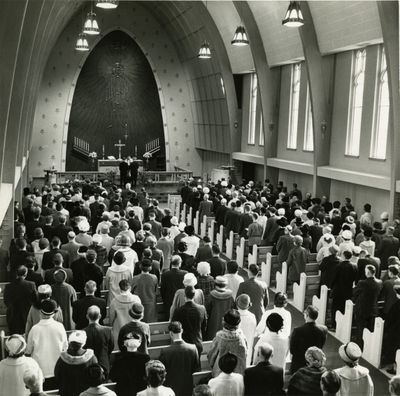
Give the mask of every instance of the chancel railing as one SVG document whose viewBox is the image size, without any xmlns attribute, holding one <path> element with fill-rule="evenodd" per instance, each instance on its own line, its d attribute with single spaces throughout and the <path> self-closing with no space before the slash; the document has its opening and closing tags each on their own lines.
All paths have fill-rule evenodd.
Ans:
<svg viewBox="0 0 400 396">
<path fill-rule="evenodd" d="M 88 142 L 81 138 L 75 136 L 73 140 L 72 152 L 80 157 L 82 157 L 87 160 L 89 160 L 90 146 L 89 142 Z"/>
<path fill-rule="evenodd" d="M 160 140 L 161 139 L 157 138 L 153 140 L 147 143 L 146 142 L 145 148 L 146 152 L 147 152 L 153 155 L 160 150 Z"/>
</svg>

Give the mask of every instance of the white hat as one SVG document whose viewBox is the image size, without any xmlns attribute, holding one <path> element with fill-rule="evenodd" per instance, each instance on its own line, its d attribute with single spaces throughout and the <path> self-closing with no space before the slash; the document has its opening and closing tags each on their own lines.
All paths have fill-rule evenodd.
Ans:
<svg viewBox="0 0 400 396">
<path fill-rule="evenodd" d="M 223 187 L 227 187 L 228 184 L 227 181 L 223 180 L 222 182 L 221 180 L 221 186 Z"/>
<path fill-rule="evenodd" d="M 296 209 L 294 212 L 295 217 L 301 217 L 302 215 L 302 210 L 300 209 Z"/>
<path fill-rule="evenodd" d="M 10 356 L 20 355 L 26 348 L 26 342 L 23 336 L 18 334 L 14 334 L 9 337 L 5 342 L 5 346 Z"/>
<path fill-rule="evenodd" d="M 285 209 L 283 208 L 279 208 L 277 212 L 279 216 L 284 216 L 285 214 Z"/>
<path fill-rule="evenodd" d="M 84 331 L 79 330 L 71 333 L 68 340 L 70 342 L 68 343 L 75 342 L 81 344 L 82 346 L 85 345 L 87 338 L 86 332 Z"/>
<path fill-rule="evenodd" d="M 196 276 L 192 273 L 188 273 L 184 275 L 183 283 L 185 287 L 188 286 L 193 286 L 193 287 L 197 284 L 197 280 Z"/>
<path fill-rule="evenodd" d="M 362 355 L 362 352 L 360 348 L 357 344 L 353 342 L 349 342 L 349 343 L 341 345 L 339 348 L 339 354 L 343 361 L 349 363 L 353 363 L 357 361 Z"/>
<path fill-rule="evenodd" d="M 97 234 L 94 234 L 92 238 L 92 241 L 95 243 L 100 244 L 102 242 L 102 238 L 101 235 Z"/>
<path fill-rule="evenodd" d="M 346 240 L 351 240 L 352 238 L 352 232 L 350 230 L 346 230 L 342 232 L 342 238 Z"/>
<path fill-rule="evenodd" d="M 178 220 L 176 216 L 172 216 L 170 220 L 171 224 L 171 225 L 178 226 Z"/>
<path fill-rule="evenodd" d="M 50 294 L 52 293 L 52 289 L 50 285 L 46 284 L 41 284 L 43 285 L 39 285 L 38 289 L 38 293 L 41 294 Z"/>
<path fill-rule="evenodd" d="M 203 193 L 208 194 L 210 191 L 211 190 L 207 187 L 204 187 L 203 189 Z"/>
<path fill-rule="evenodd" d="M 178 226 L 179 231 L 183 232 L 186 226 L 187 225 L 183 222 L 180 222 Z"/>
<path fill-rule="evenodd" d="M 389 219 L 389 215 L 388 212 L 384 211 L 386 212 L 382 212 L 380 216 L 381 220 L 387 220 Z"/>
</svg>

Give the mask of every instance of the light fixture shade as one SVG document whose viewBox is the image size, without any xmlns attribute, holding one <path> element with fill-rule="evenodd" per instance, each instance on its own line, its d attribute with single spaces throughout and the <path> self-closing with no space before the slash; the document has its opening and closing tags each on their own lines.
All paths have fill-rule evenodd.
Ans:
<svg viewBox="0 0 400 396">
<path fill-rule="evenodd" d="M 83 29 L 83 33 L 90 35 L 96 35 L 100 34 L 100 30 L 96 19 L 96 14 L 93 12 L 89 12 L 87 15 L 86 21 L 85 21 Z"/>
<path fill-rule="evenodd" d="M 231 44 L 237 46 L 244 46 L 249 45 L 249 42 L 248 37 L 244 26 L 239 25 L 241 26 L 238 26 L 232 39 Z"/>
<path fill-rule="evenodd" d="M 204 41 L 199 50 L 198 54 L 198 58 L 203 59 L 210 59 L 211 57 L 211 52 L 210 47 L 207 41 Z"/>
<path fill-rule="evenodd" d="M 107 9 L 114 9 L 118 7 L 119 1 L 120 0 L 97 0 L 96 2 L 96 6 L 100 8 Z"/>
<path fill-rule="evenodd" d="M 299 2 L 295 1 L 290 1 L 290 3 L 286 13 L 285 17 L 282 21 L 282 25 L 289 27 L 299 27 L 304 25 L 304 21 Z"/>
<path fill-rule="evenodd" d="M 81 52 L 88 51 L 89 51 L 89 45 L 85 34 L 84 33 L 80 33 L 78 36 L 78 37 L 75 48 L 78 51 L 83 51 Z"/>
</svg>

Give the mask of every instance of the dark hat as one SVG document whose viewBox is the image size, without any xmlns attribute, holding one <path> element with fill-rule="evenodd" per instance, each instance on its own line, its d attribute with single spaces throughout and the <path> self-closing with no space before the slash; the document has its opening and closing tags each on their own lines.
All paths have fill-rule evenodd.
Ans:
<svg viewBox="0 0 400 396">
<path fill-rule="evenodd" d="M 58 307 L 56 301 L 52 300 L 53 299 L 49 299 L 47 300 L 43 300 L 40 305 L 41 313 L 45 315 L 49 316 L 53 314 L 57 311 Z"/>
<path fill-rule="evenodd" d="M 139 303 L 134 303 L 129 311 L 129 315 L 134 319 L 140 319 L 143 317 L 144 309 L 143 305 Z"/>
<path fill-rule="evenodd" d="M 240 314 L 236 309 L 232 309 L 228 311 L 227 311 L 224 316 L 223 318 L 225 323 L 230 326 L 233 327 L 235 327 L 239 325 L 241 320 L 240 315 Z"/>
<path fill-rule="evenodd" d="M 53 275 L 54 279 L 56 283 L 61 283 L 65 281 L 67 277 L 67 274 L 65 270 L 61 269 L 60 269 L 56 271 L 55 271 Z"/>
</svg>

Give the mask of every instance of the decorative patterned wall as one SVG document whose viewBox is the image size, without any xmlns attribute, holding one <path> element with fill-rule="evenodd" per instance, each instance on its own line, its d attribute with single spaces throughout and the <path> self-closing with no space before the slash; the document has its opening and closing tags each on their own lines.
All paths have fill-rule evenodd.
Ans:
<svg viewBox="0 0 400 396">
<path fill-rule="evenodd" d="M 163 27 L 146 8 L 137 3 L 122 2 L 115 11 L 96 10 L 99 23 L 104 35 L 113 30 L 121 30 L 130 35 L 142 49 L 153 70 L 159 93 L 164 132 L 167 170 L 173 170 L 175 165 L 185 169 L 190 168 L 196 174 L 201 174 L 201 156 L 195 147 L 193 121 L 190 106 L 190 94 L 184 67 L 180 61 L 169 37 L 165 32 Z M 59 170 L 64 170 L 70 114 L 76 83 L 87 56 L 77 53 L 74 49 L 76 37 L 81 28 L 81 14 L 77 14 L 70 22 L 59 38 L 50 56 L 43 77 L 35 115 L 29 169 L 31 177 L 43 177 L 43 170 L 53 166 Z M 101 37 L 96 40 L 90 39 L 90 44 L 94 45 Z"/>
<path fill-rule="evenodd" d="M 125 146 L 121 149 L 122 157 L 134 156 L 136 148 L 139 158 L 146 152 L 145 144 L 159 137 L 161 149 L 156 155 L 160 158 L 165 157 L 163 125 L 160 102 L 156 82 L 150 66 L 141 50 L 133 40 L 123 32 L 115 30 L 102 39 L 91 52 L 82 68 L 73 99 L 70 120 L 67 149 L 66 170 L 91 169 L 91 163 L 81 156 L 74 155 L 73 146 L 75 137 L 80 137 L 91 146 L 89 151 L 94 151 L 102 158 L 103 148 L 106 156 L 112 155 L 118 158 L 118 148 L 114 146 L 120 140 Z"/>
</svg>

